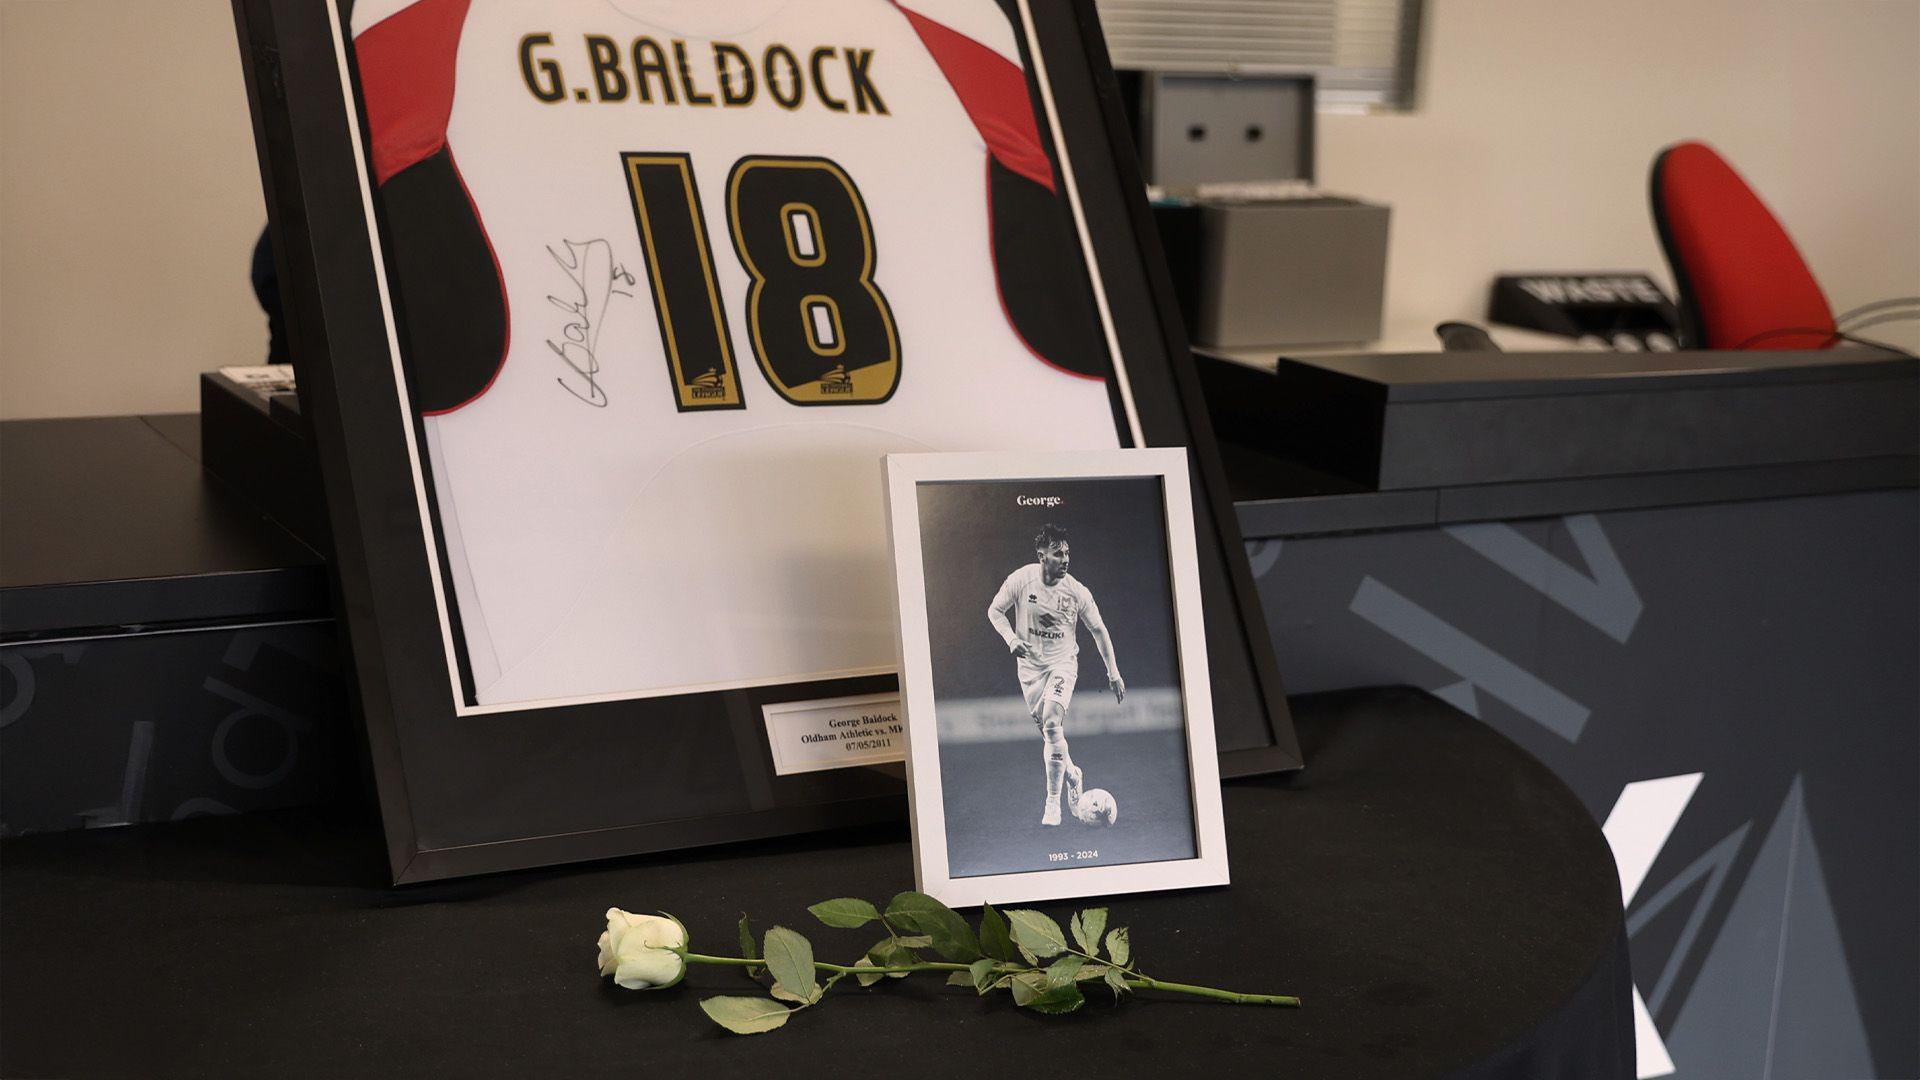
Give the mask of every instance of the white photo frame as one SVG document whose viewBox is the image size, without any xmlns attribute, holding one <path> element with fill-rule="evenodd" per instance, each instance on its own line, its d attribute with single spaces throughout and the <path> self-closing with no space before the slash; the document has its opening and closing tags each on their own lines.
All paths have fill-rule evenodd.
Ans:
<svg viewBox="0 0 1920 1080">
<path fill-rule="evenodd" d="M 888 516 L 894 564 L 912 841 L 918 888 L 953 906 L 1037 901 L 1228 884 L 1229 878 L 1187 454 L 1183 447 L 1087 451 L 906 454 L 886 457 Z M 1029 790 L 1051 803 L 1048 739 L 1038 729 L 1052 680 L 1049 658 L 1065 672 L 1062 726 L 1061 760 L 1084 771 L 1089 792 L 1111 774 L 1139 784 L 1111 792 L 1121 809 L 1111 823 L 1081 821 L 1064 805 L 1059 826 L 1046 825 L 1018 793 Z M 1101 578 L 1073 586 L 1058 578 L 1020 599 L 1042 571 L 1010 560 L 1035 557 L 1028 527 L 1054 521 L 1096 523 L 1095 534 L 1081 533 L 1083 558 L 1054 542 L 1051 550 Z M 1130 655 L 1126 691 L 1136 703 L 1074 713 L 1077 644 L 1091 637 L 1101 662 Z M 1012 657 L 1025 618 L 1048 653 L 1027 664 Z M 1015 623 L 1003 648 L 986 613 L 1007 597 Z M 1096 663 L 1086 670 L 1080 701 L 1101 700 Z M 1104 757 L 1071 756 L 1075 727 Z M 1151 809 L 1152 829 L 1143 829 L 1127 807 L 1144 801 Z M 1184 753 L 1184 785 L 1169 775 L 1173 747 Z M 981 690 L 997 663 L 1002 691 Z M 1050 604 L 1067 618 L 1064 642 Z M 1183 785 L 1184 811 L 1169 797 Z M 1089 629 L 1097 624 L 1107 633 L 1107 645 Z"/>
</svg>

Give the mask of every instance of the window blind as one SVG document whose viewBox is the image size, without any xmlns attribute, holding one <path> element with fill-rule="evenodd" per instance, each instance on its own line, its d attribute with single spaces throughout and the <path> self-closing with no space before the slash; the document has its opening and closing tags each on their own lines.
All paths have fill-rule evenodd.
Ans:
<svg viewBox="0 0 1920 1080">
<path fill-rule="evenodd" d="M 1283 74 L 1315 73 L 1318 80 L 1319 106 L 1323 109 L 1412 108 L 1423 0 L 1095 0 L 1115 67 L 1144 70 L 1207 73 Z"/>
</svg>

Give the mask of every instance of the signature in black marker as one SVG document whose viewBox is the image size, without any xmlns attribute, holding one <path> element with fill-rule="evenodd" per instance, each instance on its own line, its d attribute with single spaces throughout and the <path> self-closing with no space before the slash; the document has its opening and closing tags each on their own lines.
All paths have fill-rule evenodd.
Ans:
<svg viewBox="0 0 1920 1080">
<path fill-rule="evenodd" d="M 596 380 L 601 366 L 595 354 L 603 316 L 613 297 L 634 295 L 620 287 L 635 285 L 636 278 L 615 261 L 610 243 L 602 239 L 580 242 L 562 240 L 563 251 L 546 248 L 557 265 L 567 274 L 572 286 L 565 296 L 548 295 L 547 301 L 570 316 L 558 339 L 548 338 L 547 345 L 569 368 L 572 374 L 555 380 L 573 396 L 595 407 L 605 407 L 609 400 Z"/>
</svg>

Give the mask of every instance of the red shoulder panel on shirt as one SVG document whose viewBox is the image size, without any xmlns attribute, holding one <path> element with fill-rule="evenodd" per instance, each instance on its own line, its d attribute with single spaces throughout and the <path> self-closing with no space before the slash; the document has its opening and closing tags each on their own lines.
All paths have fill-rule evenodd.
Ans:
<svg viewBox="0 0 1920 1080">
<path fill-rule="evenodd" d="M 1042 145 L 1032 111 L 1024 71 L 998 53 L 971 38 L 897 4 L 956 93 L 994 158 L 1008 169 L 1054 191 L 1052 164 Z"/>
<path fill-rule="evenodd" d="M 421 0 L 364 30 L 353 41 L 368 122 L 376 183 L 384 183 L 395 174 L 435 153 L 445 142 L 453 100 L 458 44 L 471 0 Z"/>
</svg>

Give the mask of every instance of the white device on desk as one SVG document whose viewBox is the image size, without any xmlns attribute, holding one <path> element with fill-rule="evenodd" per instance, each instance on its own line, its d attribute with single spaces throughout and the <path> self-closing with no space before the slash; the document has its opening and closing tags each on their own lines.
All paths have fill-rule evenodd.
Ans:
<svg viewBox="0 0 1920 1080">
<path fill-rule="evenodd" d="M 1222 347 L 1360 344 L 1380 337 L 1389 212 L 1386 206 L 1321 191 L 1314 184 L 1314 81 L 1311 75 L 1255 76 L 1138 72 L 1126 74 L 1136 136 L 1183 314 L 1195 342 Z"/>
</svg>

